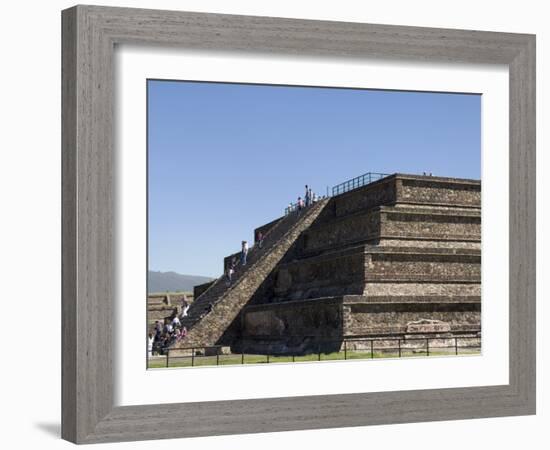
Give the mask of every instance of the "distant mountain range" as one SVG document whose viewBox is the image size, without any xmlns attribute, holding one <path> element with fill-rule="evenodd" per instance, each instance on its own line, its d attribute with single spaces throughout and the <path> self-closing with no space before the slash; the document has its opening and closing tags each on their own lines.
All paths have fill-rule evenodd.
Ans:
<svg viewBox="0 0 550 450">
<path fill-rule="evenodd" d="M 186 275 L 172 272 L 148 271 L 148 293 L 174 292 L 183 291 L 193 291 L 194 286 L 213 280 L 213 278 L 204 276 Z"/>
</svg>

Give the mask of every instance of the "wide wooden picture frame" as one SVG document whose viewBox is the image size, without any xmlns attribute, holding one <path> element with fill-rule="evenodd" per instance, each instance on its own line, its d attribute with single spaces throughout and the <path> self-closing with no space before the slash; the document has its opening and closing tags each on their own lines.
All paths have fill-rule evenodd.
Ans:
<svg viewBox="0 0 550 450">
<path fill-rule="evenodd" d="M 380 25 L 88 6 L 76 6 L 62 12 L 62 243 L 62 437 L 76 443 L 88 443 L 358 426 L 380 424 L 535 414 L 535 39 L 534 35 Z M 296 397 L 114 407 L 113 339 L 114 283 L 114 141 L 114 49 L 117 44 L 150 44 L 200 50 L 235 50 L 246 52 L 356 58 L 378 57 L 440 62 L 444 61 L 507 65 L 509 69 L 509 150 L 510 235 L 509 240 L 509 385 Z"/>
</svg>

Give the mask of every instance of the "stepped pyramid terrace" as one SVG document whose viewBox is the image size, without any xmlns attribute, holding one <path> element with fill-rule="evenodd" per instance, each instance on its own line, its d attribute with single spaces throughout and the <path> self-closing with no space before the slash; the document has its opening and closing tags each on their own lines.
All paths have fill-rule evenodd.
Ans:
<svg viewBox="0 0 550 450">
<path fill-rule="evenodd" d="M 435 336 L 443 338 L 479 338 L 481 328 L 481 184 L 479 180 L 398 174 L 335 188 L 332 197 L 323 198 L 301 211 L 291 211 L 274 221 L 257 228 L 264 235 L 263 246 L 254 245 L 249 252 L 247 266 L 238 265 L 230 286 L 224 276 L 209 284 L 195 287 L 195 299 L 182 323 L 188 330 L 187 336 L 171 346 L 170 355 L 185 355 L 190 347 L 223 346 L 225 351 L 246 354 L 301 355 L 310 353 L 339 351 L 343 344 L 360 346 L 362 338 L 401 338 Z M 223 261 L 224 269 L 234 255 L 229 255 Z"/>
</svg>

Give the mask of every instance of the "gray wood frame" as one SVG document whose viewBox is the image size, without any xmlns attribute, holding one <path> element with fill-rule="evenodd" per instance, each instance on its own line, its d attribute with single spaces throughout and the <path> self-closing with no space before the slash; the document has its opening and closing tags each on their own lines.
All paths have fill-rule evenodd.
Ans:
<svg viewBox="0 0 550 450">
<path fill-rule="evenodd" d="M 78 443 L 135 440 L 357 426 L 377 424 L 535 414 L 535 39 L 533 35 L 349 23 L 87 6 L 76 6 L 62 12 L 62 226 L 62 438 Z M 353 58 L 378 57 L 413 60 L 508 64 L 510 85 L 510 384 L 497 386 L 229 401 L 113 407 L 112 325 L 114 304 L 113 219 L 115 205 L 113 191 L 113 48 L 118 43 L 151 44 L 188 48 Z"/>
</svg>

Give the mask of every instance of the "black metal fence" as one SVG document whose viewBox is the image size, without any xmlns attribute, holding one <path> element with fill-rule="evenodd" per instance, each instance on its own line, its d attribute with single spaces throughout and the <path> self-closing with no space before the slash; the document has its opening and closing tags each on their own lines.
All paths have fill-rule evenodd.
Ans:
<svg viewBox="0 0 550 450">
<path fill-rule="evenodd" d="M 355 189 L 359 188 L 386 177 L 391 174 L 380 173 L 368 172 L 364 174 L 346 181 L 337 185 L 332 188 L 332 196 L 336 196 Z"/>
<path fill-rule="evenodd" d="M 148 368 L 209 366 L 232 365 L 285 362 L 294 362 L 388 358 L 397 358 L 421 356 L 434 356 L 475 354 L 481 352 L 481 338 L 473 336 L 452 336 L 450 337 L 419 337 L 348 339 L 333 341 L 323 341 L 318 343 L 317 351 L 312 350 L 302 354 L 279 355 L 269 354 L 233 353 L 225 353 L 223 346 L 202 346 L 173 349 L 168 349 L 165 355 L 149 357 Z M 338 348 L 338 351 L 326 351 L 327 347 Z"/>
</svg>

